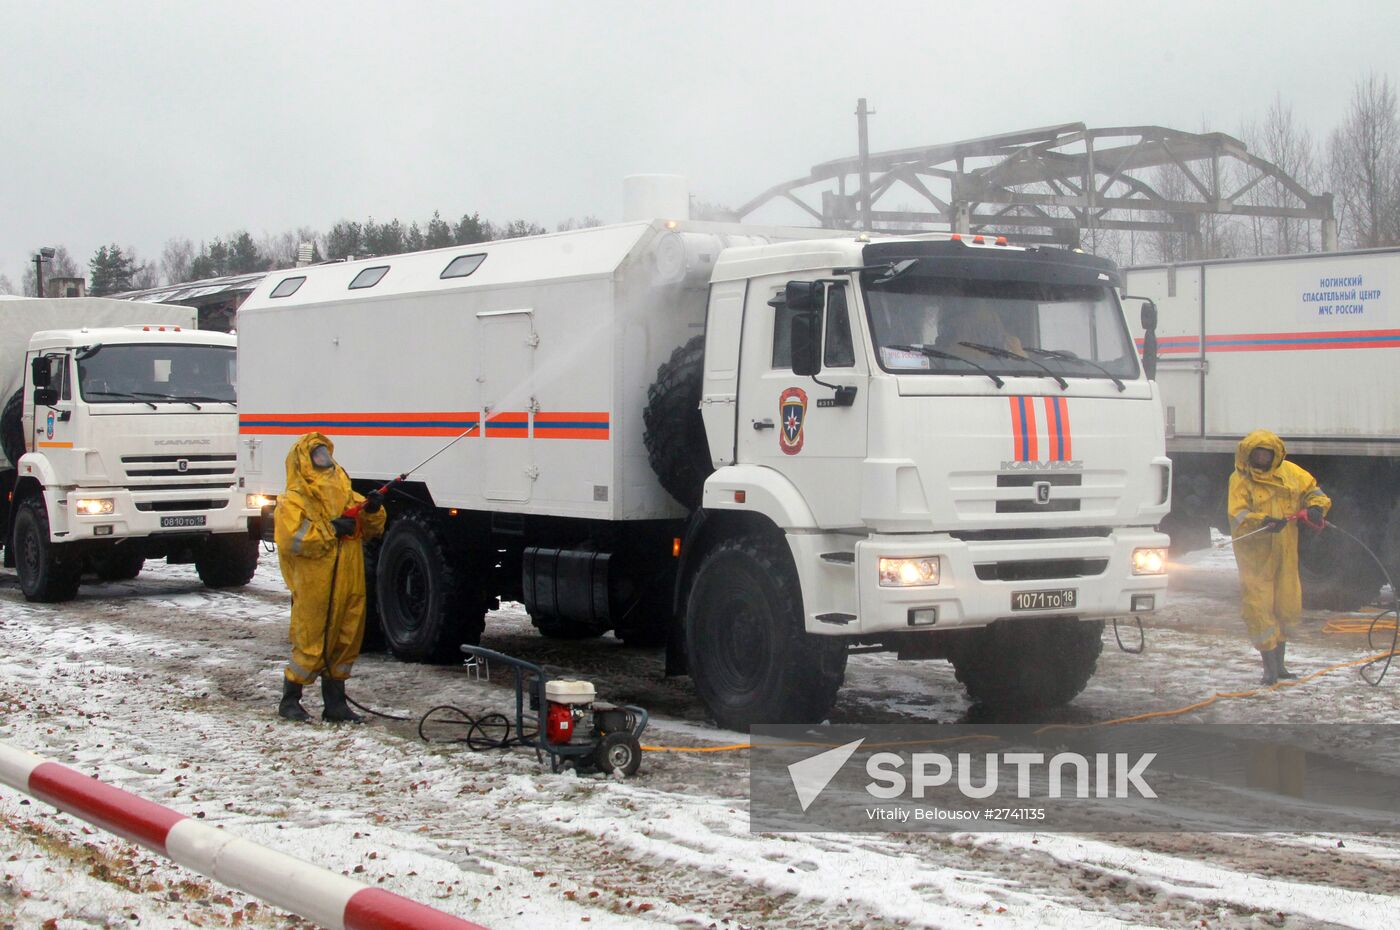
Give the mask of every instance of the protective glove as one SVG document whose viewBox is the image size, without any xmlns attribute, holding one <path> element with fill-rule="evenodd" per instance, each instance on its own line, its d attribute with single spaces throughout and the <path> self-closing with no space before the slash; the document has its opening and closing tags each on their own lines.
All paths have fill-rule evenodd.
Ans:
<svg viewBox="0 0 1400 930">
<path fill-rule="evenodd" d="M 338 537 L 347 538 L 354 535 L 356 528 L 356 520 L 352 517 L 342 516 L 336 518 L 331 521 L 331 525 Z"/>
<path fill-rule="evenodd" d="M 1314 505 L 1307 508 L 1306 513 L 1309 522 L 1317 526 L 1322 526 L 1324 522 L 1324 514 L 1323 509 L 1319 506 Z"/>
<path fill-rule="evenodd" d="M 379 490 L 373 490 L 366 495 L 362 511 L 367 514 L 372 514 L 376 513 L 382 508 L 384 496 Z"/>
<path fill-rule="evenodd" d="M 1264 525 L 1270 533 L 1277 533 L 1282 531 L 1288 524 L 1288 520 L 1284 518 L 1270 517 L 1266 517 L 1264 521 Z"/>
</svg>

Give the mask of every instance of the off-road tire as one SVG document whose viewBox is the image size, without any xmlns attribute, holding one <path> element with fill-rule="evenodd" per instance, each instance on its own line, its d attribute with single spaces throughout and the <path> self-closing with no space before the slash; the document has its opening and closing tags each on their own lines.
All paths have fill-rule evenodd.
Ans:
<svg viewBox="0 0 1400 930">
<path fill-rule="evenodd" d="M 0 416 L 0 449 L 12 466 L 17 464 L 20 457 L 26 452 L 26 439 L 22 422 L 23 406 L 23 390 L 15 392 L 6 402 Z"/>
<path fill-rule="evenodd" d="M 957 677 L 974 703 L 993 709 L 1020 710 L 1050 708 L 1068 703 L 1081 692 L 1094 673 L 1102 647 L 1103 621 L 1066 618 L 1027 619 L 1001 620 L 985 628 L 955 633 L 950 657 Z"/>
<path fill-rule="evenodd" d="M 260 540 L 245 534 L 238 533 L 212 535 L 197 552 L 195 562 L 197 574 L 206 587 L 217 589 L 241 587 L 249 583 L 255 574 L 260 554 Z"/>
<path fill-rule="evenodd" d="M 144 566 L 145 556 L 139 544 L 127 543 L 110 547 L 98 554 L 89 557 L 89 564 L 92 571 L 103 582 L 129 581 L 138 577 Z"/>
<path fill-rule="evenodd" d="M 416 662 L 448 663 L 462 661 L 461 644 L 478 645 L 484 628 L 485 600 L 480 591 L 480 582 L 454 559 L 452 548 L 431 515 L 409 510 L 390 522 L 376 561 L 378 607 L 387 648 L 398 659 Z"/>
<path fill-rule="evenodd" d="M 757 723 L 817 723 L 825 718 L 845 677 L 846 649 L 844 641 L 811 635 L 804 631 L 802 594 L 791 557 L 780 535 L 766 534 L 727 539 L 713 548 L 702 560 L 689 595 L 684 628 L 690 669 L 698 695 L 721 726 L 742 731 Z"/>
<path fill-rule="evenodd" d="M 16 554 L 16 567 L 21 590 L 28 601 L 42 603 L 57 603 L 71 600 L 76 594 L 80 584 L 82 560 L 66 551 L 66 546 L 52 544 L 49 539 L 50 526 L 43 499 L 32 495 L 22 501 L 15 513 L 13 542 Z"/>
<path fill-rule="evenodd" d="M 699 334 L 674 351 L 669 360 L 659 367 L 655 381 L 648 390 L 648 399 L 643 414 L 645 427 L 644 440 L 650 464 L 663 488 L 689 510 L 696 510 L 701 503 L 704 482 L 713 471 L 703 420 L 699 409 L 703 376 L 704 336 Z"/>
</svg>

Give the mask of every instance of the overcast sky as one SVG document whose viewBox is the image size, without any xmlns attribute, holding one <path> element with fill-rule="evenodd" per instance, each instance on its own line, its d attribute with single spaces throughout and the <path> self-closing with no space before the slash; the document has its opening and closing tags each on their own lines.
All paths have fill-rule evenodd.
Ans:
<svg viewBox="0 0 1400 930">
<path fill-rule="evenodd" d="M 1338 122 L 1356 79 L 1371 69 L 1399 79 L 1400 4 L 1392 2 L 1011 2 L 666 2 L 500 3 L 20 2 L 0 0 L 0 165 L 0 269 L 15 285 L 37 246 L 65 244 L 83 267 L 99 245 L 112 240 L 154 259 L 171 236 L 207 240 L 245 227 L 256 237 L 306 224 L 322 231 L 341 218 L 424 219 L 436 208 L 451 220 L 470 210 L 498 222 L 522 217 L 551 227 L 572 215 L 621 219 L 621 178 L 631 173 L 680 173 L 703 199 L 734 206 L 774 183 L 804 175 L 812 165 L 855 152 L 855 99 L 865 95 L 874 109 L 870 146 L 876 151 L 1073 121 L 1095 126 L 1149 124 L 1232 132 L 1265 111 L 1277 92 L 1319 136 Z"/>
</svg>

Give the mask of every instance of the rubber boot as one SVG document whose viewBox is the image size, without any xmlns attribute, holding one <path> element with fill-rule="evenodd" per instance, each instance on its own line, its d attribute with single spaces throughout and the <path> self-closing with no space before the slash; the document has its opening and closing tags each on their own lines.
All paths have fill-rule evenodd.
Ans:
<svg viewBox="0 0 1400 930">
<path fill-rule="evenodd" d="M 1263 664 L 1263 675 L 1260 680 L 1261 685 L 1270 686 L 1274 685 L 1279 681 L 1276 650 L 1261 650 L 1260 653 Z"/>
<path fill-rule="evenodd" d="M 1278 679 L 1283 680 L 1292 680 L 1297 678 L 1297 675 L 1288 670 L 1285 665 L 1286 643 L 1281 642 L 1274 650 L 1275 656 L 1275 665 Z"/>
<path fill-rule="evenodd" d="M 283 694 L 278 709 L 278 714 L 281 718 L 298 722 L 310 721 L 310 716 L 300 703 L 303 692 L 303 686 L 284 677 L 284 685 Z"/>
<path fill-rule="evenodd" d="M 353 712 L 348 705 L 346 699 L 345 682 L 323 675 L 321 679 L 324 705 L 322 720 L 330 722 L 341 722 L 358 723 L 363 721 L 363 717 Z"/>
</svg>

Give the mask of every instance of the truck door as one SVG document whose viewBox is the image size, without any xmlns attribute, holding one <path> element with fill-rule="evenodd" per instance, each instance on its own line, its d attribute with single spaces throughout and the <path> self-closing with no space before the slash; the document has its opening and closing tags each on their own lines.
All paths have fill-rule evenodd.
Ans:
<svg viewBox="0 0 1400 930">
<path fill-rule="evenodd" d="M 71 367 L 69 354 L 64 352 L 46 352 L 39 356 L 46 364 L 48 372 L 48 387 L 56 393 L 57 399 L 51 404 L 38 404 L 36 398 L 37 389 L 31 384 L 27 398 L 26 416 L 31 438 L 29 445 L 31 451 L 42 452 L 48 457 L 60 474 L 77 474 L 76 469 L 67 461 L 73 454 L 75 432 L 73 390 L 70 372 Z"/>
<path fill-rule="evenodd" d="M 1201 436 L 1206 432 L 1202 418 L 1204 382 L 1208 368 L 1204 350 L 1203 265 L 1180 265 L 1157 268 L 1134 269 L 1127 274 L 1124 290 L 1126 294 L 1152 297 L 1159 308 L 1158 333 L 1159 362 L 1156 379 L 1162 393 L 1168 438 Z M 1137 301 L 1124 301 L 1129 323 L 1140 346 L 1142 335 Z"/>
<path fill-rule="evenodd" d="M 530 498 L 535 472 L 530 433 L 530 419 L 536 405 L 533 382 L 535 348 L 538 343 L 531 310 L 478 312 L 478 377 L 483 428 L 480 460 L 483 497 L 488 500 L 508 502 L 527 502 Z"/>
<path fill-rule="evenodd" d="M 823 367 L 817 379 L 796 377 L 791 370 L 790 332 L 791 314 L 783 303 L 774 308 L 766 304 L 781 292 L 783 281 L 749 288 L 749 304 L 745 313 L 739 390 L 737 451 L 739 462 L 769 466 L 784 475 L 798 488 L 822 527 L 858 526 L 862 461 L 866 457 L 869 371 L 855 335 L 862 332 L 846 285 L 828 286 L 823 318 Z M 834 406 L 835 386 L 855 387 L 854 403 L 849 406 Z"/>
</svg>

